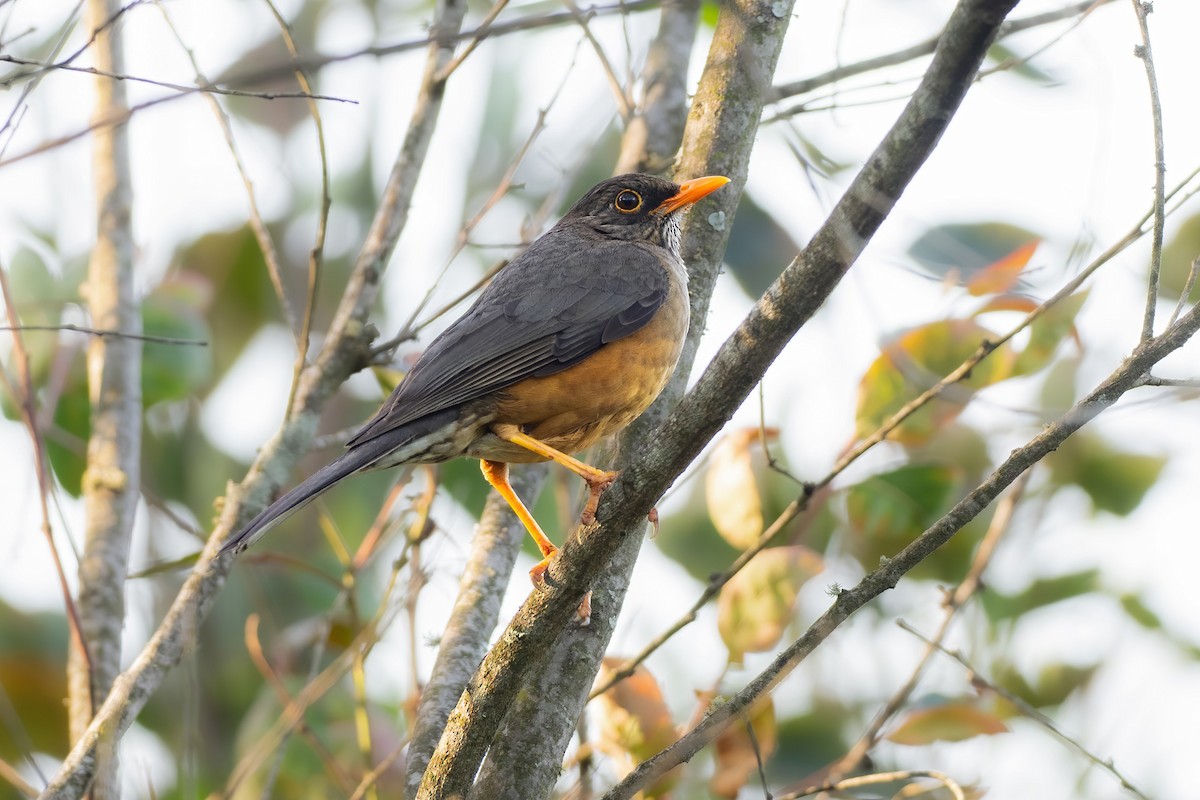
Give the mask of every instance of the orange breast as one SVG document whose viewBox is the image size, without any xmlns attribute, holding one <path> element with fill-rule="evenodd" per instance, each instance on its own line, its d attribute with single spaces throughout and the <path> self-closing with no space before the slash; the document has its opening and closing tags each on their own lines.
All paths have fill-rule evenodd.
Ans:
<svg viewBox="0 0 1200 800">
<path fill-rule="evenodd" d="M 678 281 L 672 281 L 671 290 L 663 306 L 645 327 L 627 337 L 606 345 L 581 362 L 557 374 L 524 380 L 498 395 L 495 422 L 519 425 L 530 435 L 563 452 L 570 453 L 587 448 L 599 440 L 622 429 L 648 408 L 665 386 L 678 360 L 688 323 L 687 295 Z M 541 460 L 538 456 L 514 445 L 494 440 L 488 443 L 488 453 L 479 453 L 482 457 L 519 463 Z"/>
</svg>

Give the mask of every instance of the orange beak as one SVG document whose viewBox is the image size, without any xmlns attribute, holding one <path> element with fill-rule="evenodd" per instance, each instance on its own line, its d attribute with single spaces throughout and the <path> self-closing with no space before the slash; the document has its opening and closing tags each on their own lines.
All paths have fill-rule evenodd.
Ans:
<svg viewBox="0 0 1200 800">
<path fill-rule="evenodd" d="M 708 176 L 687 181 L 682 184 L 676 194 L 662 202 L 652 213 L 663 215 L 669 214 L 681 208 L 697 201 L 730 182 L 729 178 L 722 176 Z"/>
</svg>

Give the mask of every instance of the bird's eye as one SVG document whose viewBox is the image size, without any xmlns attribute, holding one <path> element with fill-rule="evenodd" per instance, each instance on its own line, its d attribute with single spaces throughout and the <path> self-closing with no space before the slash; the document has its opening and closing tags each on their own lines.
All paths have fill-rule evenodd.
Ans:
<svg viewBox="0 0 1200 800">
<path fill-rule="evenodd" d="M 615 206 L 617 210 L 623 213 L 632 213 L 638 210 L 642 206 L 643 202 L 642 197 L 635 191 L 628 189 L 623 189 L 617 196 L 615 202 Z"/>
</svg>

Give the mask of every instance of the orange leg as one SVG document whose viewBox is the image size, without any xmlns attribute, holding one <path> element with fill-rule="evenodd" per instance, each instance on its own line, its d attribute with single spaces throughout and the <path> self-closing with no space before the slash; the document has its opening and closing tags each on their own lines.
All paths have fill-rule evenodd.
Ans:
<svg viewBox="0 0 1200 800">
<path fill-rule="evenodd" d="M 510 425 L 496 425 L 493 429 L 497 436 L 503 439 L 560 464 L 581 477 L 587 483 L 589 490 L 589 497 L 585 505 L 581 518 L 584 524 L 594 523 L 596 510 L 601 494 L 618 478 L 618 473 L 598 469 L 552 447 Z"/>
<path fill-rule="evenodd" d="M 508 464 L 503 462 L 481 460 L 481 468 L 485 478 L 505 500 L 518 518 L 535 541 L 544 558 L 530 570 L 530 575 L 536 585 L 544 581 L 544 574 L 550 561 L 557 552 L 557 548 L 547 537 L 535 519 L 513 489 L 508 479 Z"/>
<path fill-rule="evenodd" d="M 543 559 L 530 570 L 530 576 L 536 587 L 545 582 L 545 573 L 552 559 L 558 551 L 557 547 L 549 540 L 535 519 L 513 489 L 508 479 L 508 464 L 503 462 L 481 460 L 481 469 L 486 479 L 505 500 L 532 537 L 543 555 Z M 590 623 L 591 605 L 591 594 L 589 590 L 580 604 L 577 613 L 581 626 L 586 626 Z"/>
</svg>

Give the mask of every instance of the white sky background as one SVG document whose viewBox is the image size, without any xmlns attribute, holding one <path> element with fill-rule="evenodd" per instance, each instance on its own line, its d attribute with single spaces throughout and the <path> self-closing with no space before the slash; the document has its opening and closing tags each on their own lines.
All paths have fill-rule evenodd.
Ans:
<svg viewBox="0 0 1200 800">
<path fill-rule="evenodd" d="M 858 379 L 890 333 L 956 309 L 950 297 L 911 271 L 904 250 L 929 225 L 997 219 L 1029 227 L 1047 237 L 1034 259 L 1038 292 L 1048 296 L 1081 265 L 1068 254 L 1080 240 L 1090 243 L 1084 263 L 1125 233 L 1150 205 L 1153 157 L 1145 72 L 1131 51 L 1139 38 L 1131 5 L 1118 0 L 1036 59 L 1063 84 L 1049 89 L 1003 74 L 977 84 L 940 145 L 864 255 L 818 316 L 799 335 L 766 379 L 768 422 L 783 428 L 787 463 L 802 477 L 822 476 L 851 435 Z M 1065 501 L 1006 540 L 989 575 L 995 587 L 1012 592 L 1034 579 L 1098 565 L 1106 588 L 1143 593 L 1173 632 L 1200 643 L 1192 568 L 1200 559 L 1192 511 L 1200 425 L 1193 408 L 1144 388 L 1094 424 L 1120 446 L 1171 458 L 1159 484 L 1130 518 L 1087 517 L 1085 500 Z M 1195 791 L 1190 761 L 1200 709 L 1199 668 L 1128 622 L 1099 598 L 1046 611 L 1037 638 L 1016 640 L 1011 657 L 1030 675 L 1047 662 L 1108 660 L 1089 696 L 1105 702 L 1069 702 L 1055 714 L 1060 724 L 1158 798 L 1183 798 Z M 382 331 L 394 330 L 444 265 L 461 221 L 463 153 L 473 151 L 490 70 L 519 63 L 525 129 L 554 92 L 578 45 L 578 31 L 566 28 L 486 42 L 453 79 L 409 223 L 389 270 Z M 196 96 L 140 114 L 132 123 L 136 236 L 142 285 L 149 288 L 162 276 L 177 245 L 203 232 L 239 225 L 247 216 L 244 191 L 206 103 Z M 785 82 L 922 40 L 943 22 L 951 2 L 863 0 L 849 5 L 800 1 L 775 78 Z M 360 102 L 322 105 L 333 174 L 355 163 L 357 150 L 370 140 L 383 181 L 409 116 L 423 52 L 332 65 L 321 72 L 320 91 Z M 82 253 L 92 238 L 89 138 L 0 170 L 0 258 L 7 265 L 32 226 L 52 230 L 63 252 Z M 963 780 L 980 779 L 996 797 L 1118 797 L 1118 786 L 1096 769 L 1078 786 L 1082 761 L 1044 735 L 993 737 L 936 749 L 889 750 L 910 767 L 934 761 Z M 21 607 L 59 609 L 61 602 L 41 537 L 28 441 L 17 425 L 0 425 L 0 504 L 11 524 L 0 530 L 0 597 Z M 204 422 L 217 444 L 246 458 L 276 429 L 283 406 L 261 398 L 281 397 L 290 375 L 291 341 L 281 329 L 257 340 L 206 405 Z M 1165 118 L 1168 187 L 1200 164 L 1195 58 L 1200 2 L 1160 0 L 1150 21 Z M 884 699 L 918 651 L 908 635 L 853 621 L 782 686 L 781 702 L 803 705 L 814 691 L 850 694 L 870 685 Z M 1083 389 L 1107 375 L 1133 346 L 1140 327 L 1148 246 L 1143 242 L 1102 269 L 1080 321 Z M 546 188 L 612 120 L 614 102 L 586 45 L 518 180 Z M 851 176 L 845 173 L 813 190 L 776 126 L 762 129 L 747 188 L 801 243 L 810 236 Z M 176 23 L 211 75 L 275 28 L 257 4 L 183 1 L 169 3 Z M 646 546 L 613 649 L 631 652 L 685 610 L 700 589 L 653 546 Z M 288 193 L 315 191 L 318 164 L 309 127 L 279 147 L 272 136 L 240 123 L 236 134 L 267 219 L 284 208 Z M 91 105 L 89 77 L 64 73 L 49 76 L 35 94 L 8 157 L 85 126 Z M 837 159 L 864 159 L 902 107 L 896 102 L 799 116 L 795 126 Z M 150 6 L 127 15 L 127 72 L 187 84 L 192 72 Z M 968 421 L 999 433 L 992 456 L 1001 458 L 1036 432 L 1039 422 L 1023 412 L 1028 390 L 1019 385 L 990 391 L 968 411 Z M 453 596 L 472 521 L 445 509 L 456 535 L 427 556 L 439 565 L 424 603 L 423 635 L 439 630 Z M 347 4 L 324 19 L 317 47 L 328 53 L 422 36 L 407 14 L 376 38 L 367 14 Z M 717 673 L 722 657 L 710 610 L 650 667 L 677 676 L 682 664 L 712 663 L 697 687 Z M 719 285 L 698 365 L 703 365 L 744 314 L 750 301 L 727 279 Z M 940 615 L 932 588 L 904 584 L 881 604 L 889 610 L 924 604 L 909 620 L 928 630 Z M 63 20 L 74 2 L 19 0 L 9 32 Z M 835 561 L 805 593 L 799 619 L 806 622 L 826 607 L 824 585 L 857 581 L 856 569 Z M 514 242 L 521 212 L 502 203 L 477 231 L 478 241 Z M 652 12 L 628 20 L 635 69 L 658 22 Z M 334 209 L 329 249 L 352 250 L 363 235 Z M 592 24 L 621 70 L 625 51 L 618 21 Z M 1161 375 L 1196 377 L 1195 343 L 1158 370 Z M 1005 42 L 1023 53 L 1045 44 L 1066 27 L 1061 23 Z M 460 258 L 436 297 L 449 298 L 477 274 Z M 929 684 L 948 694 L 963 690 L 961 671 L 939 666 Z M 156 621 L 134 617 L 127 627 L 127 655 L 136 652 Z M 895 460 L 884 447 L 844 478 L 851 482 Z M 681 720 L 689 710 L 692 685 L 666 687 Z M 82 528 L 79 504 L 63 498 L 64 526 L 76 536 Z M 405 636 L 395 635 L 375 655 L 402 664 Z M 1061 3 L 1024 0 L 1014 17 L 1057 8 Z M 130 84 L 133 101 L 159 97 L 165 90 Z M 511 587 L 505 608 L 512 611 L 528 591 L 522 580 Z M 285 245 L 297 254 L 309 247 L 309 231 L 298 231 Z M 408 684 L 401 674 L 374 687 L 385 696 Z M 735 421 L 757 424 L 756 396 Z M 796 383 L 796 376 L 826 375 L 819 389 Z M 868 96 L 897 97 L 909 85 L 881 88 Z M 919 76 L 924 61 L 889 74 Z M 698 76 L 706 48 L 697 46 L 692 80 Z M 729 680 L 752 675 L 759 658 Z M 0 97 L 6 115 L 15 92 Z"/>
</svg>

